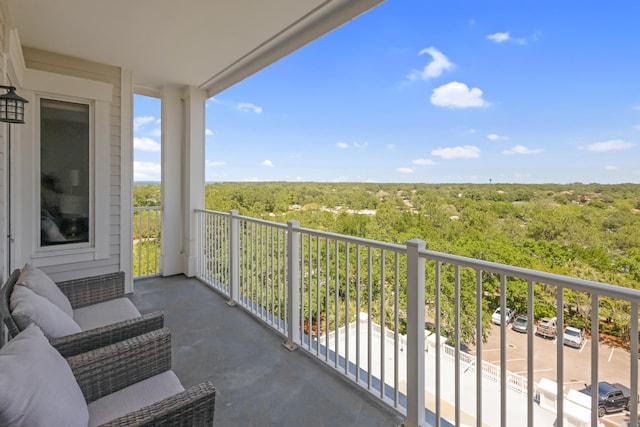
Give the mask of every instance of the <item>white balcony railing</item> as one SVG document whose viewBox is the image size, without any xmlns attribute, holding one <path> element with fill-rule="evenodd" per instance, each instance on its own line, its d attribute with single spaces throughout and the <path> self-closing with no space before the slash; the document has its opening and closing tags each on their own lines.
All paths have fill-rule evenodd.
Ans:
<svg viewBox="0 0 640 427">
<path fill-rule="evenodd" d="M 628 365 L 618 367 L 633 396 L 638 394 L 638 307 L 640 291 L 426 250 L 424 241 L 411 240 L 402 246 L 303 228 L 295 221 L 282 224 L 241 216 L 235 211 L 228 213 L 198 210 L 196 214 L 199 228 L 199 278 L 229 298 L 229 303 L 240 306 L 282 334 L 287 347 L 304 349 L 405 416 L 407 426 L 475 425 L 479 426 L 598 425 L 597 409 L 590 410 L 565 397 L 565 360 L 569 364 L 573 354 L 564 354 L 563 328 L 559 327 L 553 351 L 545 355 L 554 360 L 552 378 L 536 382 L 534 334 L 530 331 L 526 337 L 526 372 L 516 373 L 507 370 L 508 360 L 507 330 L 504 317 L 499 332 L 499 348 L 482 349 L 487 326 L 483 300 L 487 281 L 498 283 L 501 312 L 505 312 L 508 294 L 515 287 L 526 289 L 528 324 L 533 325 L 537 286 L 556 293 L 558 326 L 564 324 L 565 292 L 581 292 L 590 297 L 591 345 L 588 377 L 591 384 L 598 384 L 603 359 L 608 357 L 599 350 L 600 303 L 604 297 L 620 302 L 629 310 L 621 315 L 629 322 Z M 471 321 L 475 330 L 475 355 L 465 351 L 461 329 Z M 637 423 L 638 401 L 631 398 L 628 420 L 631 426 Z M 596 394 L 589 399 L 591 408 L 599 407 Z M 425 328 L 426 318 L 432 321 L 432 331 Z M 469 307 L 475 307 L 473 319 L 468 319 Z M 494 362 L 484 360 L 491 351 Z"/>
<path fill-rule="evenodd" d="M 162 212 L 161 207 L 157 206 L 151 207 L 133 207 L 133 278 L 151 277 L 160 274 L 161 246 L 161 222 Z"/>
</svg>

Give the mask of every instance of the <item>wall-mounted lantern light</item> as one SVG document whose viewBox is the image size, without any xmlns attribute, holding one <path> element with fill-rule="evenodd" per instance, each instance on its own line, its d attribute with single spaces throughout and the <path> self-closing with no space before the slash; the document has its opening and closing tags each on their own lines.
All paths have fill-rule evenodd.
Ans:
<svg viewBox="0 0 640 427">
<path fill-rule="evenodd" d="M 15 86 L 8 86 L 0 85 L 0 89 L 6 89 L 7 93 L 0 95 L 0 122 L 24 124 L 24 104 L 28 102 L 27 100 L 19 96 L 15 92 Z"/>
<path fill-rule="evenodd" d="M 7 219 L 6 223 L 7 229 L 7 263 L 5 272 L 8 277 L 11 271 L 11 262 L 12 244 L 13 240 L 11 218 L 12 220 L 11 195 L 11 123 L 24 124 L 24 104 L 29 102 L 27 100 L 19 96 L 15 92 L 16 87 L 0 85 L 0 89 L 6 89 L 7 93 L 0 95 L 0 122 L 8 123 L 7 142 L 6 150 L 7 164 L 6 168 L 7 172 Z"/>
</svg>

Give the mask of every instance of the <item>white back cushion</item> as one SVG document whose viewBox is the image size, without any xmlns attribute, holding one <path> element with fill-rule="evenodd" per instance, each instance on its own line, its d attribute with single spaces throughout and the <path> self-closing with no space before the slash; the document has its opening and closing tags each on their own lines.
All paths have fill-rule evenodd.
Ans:
<svg viewBox="0 0 640 427">
<path fill-rule="evenodd" d="M 0 426 L 28 426 L 33 427 L 50 426 L 87 427 L 89 418 L 88 409 L 83 395 L 67 362 L 49 343 L 37 325 L 31 325 L 0 349 Z"/>
<path fill-rule="evenodd" d="M 17 284 L 20 285 L 25 286 L 37 294 L 47 299 L 57 306 L 69 316 L 73 318 L 73 309 L 68 299 L 52 279 L 39 269 L 31 266 L 30 264 L 25 264 L 18 279 Z"/>
</svg>

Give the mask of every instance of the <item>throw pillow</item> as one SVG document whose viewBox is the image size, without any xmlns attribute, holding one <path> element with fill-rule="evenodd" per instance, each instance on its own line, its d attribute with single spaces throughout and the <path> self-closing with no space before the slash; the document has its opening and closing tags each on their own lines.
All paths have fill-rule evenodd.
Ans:
<svg viewBox="0 0 640 427">
<path fill-rule="evenodd" d="M 51 346 L 39 328 L 35 325 L 31 325 L 6 344 L 0 351 L 0 424 L 4 426 L 65 426 L 72 427 L 87 426 L 89 417 L 85 399 L 66 360 Z"/>
<path fill-rule="evenodd" d="M 33 292 L 29 288 L 22 286 L 15 286 L 10 298 L 10 306 L 14 319 L 21 330 L 25 329 L 31 321 L 38 325 L 49 339 L 65 336 L 83 331 L 72 318 L 47 299 Z"/>
<path fill-rule="evenodd" d="M 18 279 L 17 284 L 28 287 L 30 289 L 35 293 L 47 299 L 53 303 L 66 313 L 68 316 L 73 317 L 73 309 L 68 299 L 52 279 L 39 269 L 29 264 L 25 264 Z"/>
</svg>

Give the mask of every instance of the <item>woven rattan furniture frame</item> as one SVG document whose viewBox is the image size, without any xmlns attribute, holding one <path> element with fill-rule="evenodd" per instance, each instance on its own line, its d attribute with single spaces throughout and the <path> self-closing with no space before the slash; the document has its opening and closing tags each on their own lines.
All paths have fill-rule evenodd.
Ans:
<svg viewBox="0 0 640 427">
<path fill-rule="evenodd" d="M 165 328 L 148 333 L 108 346 L 66 358 L 88 403 L 92 402 L 126 387 L 171 369 L 171 332 Z M 177 426 L 211 426 L 213 422 L 216 389 L 211 382 L 204 382 L 175 395 L 102 425 L 105 426 L 154 426 L 158 425 Z"/>
<path fill-rule="evenodd" d="M 162 312 L 153 312 L 136 318 L 50 340 L 51 344 L 65 357 L 85 352 L 125 340 L 147 332 L 162 328 L 164 324 L 164 316 Z M 73 309 L 88 306 L 113 299 L 124 297 L 124 272 L 89 277 L 56 283 L 69 300 Z M 10 297 L 20 275 L 20 270 L 16 268 L 0 291 L 0 315 L 9 331 L 10 337 L 14 337 L 21 331 L 11 314 L 10 307 Z"/>
</svg>

